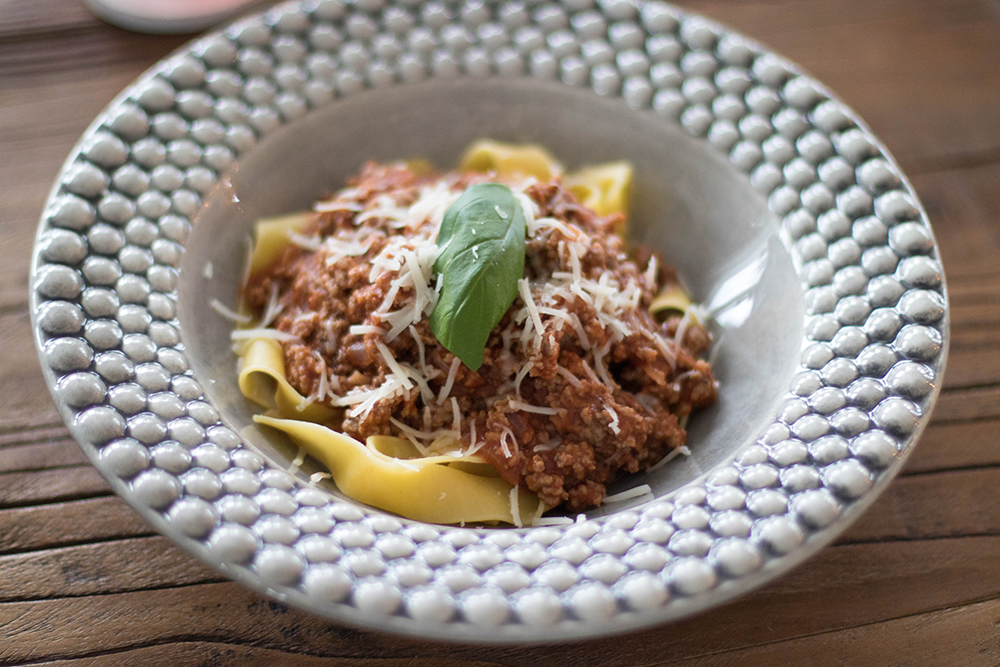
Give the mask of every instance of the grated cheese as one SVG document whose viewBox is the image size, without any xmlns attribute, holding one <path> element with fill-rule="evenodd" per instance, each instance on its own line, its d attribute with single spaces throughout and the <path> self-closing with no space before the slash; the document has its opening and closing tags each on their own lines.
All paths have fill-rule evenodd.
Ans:
<svg viewBox="0 0 1000 667">
<path fill-rule="evenodd" d="M 559 446 L 562 442 L 561 436 L 557 436 L 545 443 L 533 447 L 533 452 L 547 452 L 552 450 Z"/>
<path fill-rule="evenodd" d="M 316 236 L 311 237 L 289 230 L 288 235 L 290 242 L 300 248 L 312 252 L 317 252 L 323 245 L 323 240 Z"/>
<path fill-rule="evenodd" d="M 349 334 L 356 335 L 375 334 L 384 337 L 387 333 L 385 329 L 371 325 L 351 325 L 349 328 Z"/>
<path fill-rule="evenodd" d="M 537 348 L 541 344 L 544 331 L 544 327 L 540 318 L 540 314 L 532 296 L 529 284 L 527 279 L 519 279 L 518 284 L 520 294 L 524 302 L 533 323 L 535 330 L 534 344 Z"/>
<path fill-rule="evenodd" d="M 510 458 L 514 455 L 508 444 L 508 437 L 514 446 L 513 452 L 518 452 L 518 445 L 516 437 L 509 427 L 503 425 L 500 440 L 500 446 L 506 458 Z"/>
<path fill-rule="evenodd" d="M 256 328 L 252 329 L 246 329 L 236 330 L 231 333 L 231 339 L 235 341 L 252 339 L 257 338 L 267 338 L 276 340 L 280 342 L 293 342 L 301 344 L 304 342 L 300 337 L 272 328 Z"/>
<path fill-rule="evenodd" d="M 657 259 L 655 254 L 650 257 L 644 276 L 648 287 L 652 289 L 656 287 L 656 277 L 658 272 Z"/>
<path fill-rule="evenodd" d="M 555 517 L 539 517 L 534 519 L 531 524 L 533 526 L 547 526 L 570 525 L 574 523 L 574 521 L 568 517 L 561 517 L 557 516 Z"/>
<path fill-rule="evenodd" d="M 514 387 L 517 397 L 520 398 L 520 385 L 524 378 L 530 371 L 533 366 L 533 361 L 529 358 L 518 372 L 515 378 Z"/>
<path fill-rule="evenodd" d="M 516 527 L 523 527 L 523 523 L 520 515 L 519 506 L 519 499 L 518 486 L 513 486 L 510 492 L 510 501 L 512 518 L 513 522 Z"/>
<path fill-rule="evenodd" d="M 582 365 L 589 378 L 596 383 L 601 384 L 601 381 L 590 366 L 585 359 L 581 359 Z"/>
<path fill-rule="evenodd" d="M 209 304 L 211 308 L 225 318 L 240 324 L 246 324 L 250 322 L 252 318 L 249 316 L 239 314 L 229 308 L 217 299 L 212 299 Z"/>
<path fill-rule="evenodd" d="M 453 418 L 453 429 L 457 432 L 461 433 L 461 415 L 457 399 L 456 397 L 451 397 L 452 412 Z"/>
<path fill-rule="evenodd" d="M 533 405 L 512 398 L 510 405 L 513 409 L 533 413 L 547 415 L 554 415 L 559 414 L 560 409 Z"/>
<path fill-rule="evenodd" d="M 428 431 L 416 429 L 394 418 L 390 417 L 390 422 L 398 428 L 406 435 L 416 438 L 434 441 L 443 436 L 452 438 L 456 438 L 460 435 L 455 430 L 445 429 L 438 429 L 434 431 Z"/>
<path fill-rule="evenodd" d="M 579 378 L 578 378 L 565 368 L 561 366 L 557 366 L 557 372 L 568 381 L 570 385 L 576 387 L 580 386 L 581 382 Z"/>
<path fill-rule="evenodd" d="M 617 435 L 621 432 L 619 425 L 619 417 L 616 411 L 612 408 L 610 404 L 606 404 L 605 407 L 611 418 L 609 425 L 610 430 Z"/>
<path fill-rule="evenodd" d="M 653 472 L 664 466 L 669 462 L 681 455 L 687 456 L 691 456 L 691 450 L 685 445 L 682 446 L 671 451 L 662 459 L 653 465 L 647 468 L 646 472 Z"/>
<path fill-rule="evenodd" d="M 647 496 L 653 497 L 651 488 L 647 483 L 639 486 L 604 498 L 602 502 L 605 504 L 611 504 L 623 502 L 635 498 Z"/>
<path fill-rule="evenodd" d="M 459 358 L 455 357 L 451 364 L 447 378 L 438 395 L 438 403 L 443 404 L 445 399 L 449 396 L 454 382 L 456 378 L 459 366 L 461 362 Z"/>
<path fill-rule="evenodd" d="M 362 205 L 355 202 L 335 201 L 329 202 L 319 202 L 314 205 L 313 210 L 320 213 L 340 211 L 359 212 L 363 210 Z M 343 191 L 340 196 L 343 196 Z"/>
<path fill-rule="evenodd" d="M 202 274 L 204 279 L 208 280 L 212 280 L 214 276 L 214 267 L 213 262 L 209 261 L 204 264 Z"/>
<path fill-rule="evenodd" d="M 393 376 L 398 378 L 404 388 L 409 389 L 413 387 L 412 383 L 404 370 L 396 360 L 390 349 L 382 341 L 376 340 L 375 344 L 385 362 L 391 371 Z"/>
<path fill-rule="evenodd" d="M 259 327 L 261 328 L 268 327 L 284 308 L 284 305 L 279 303 L 279 285 L 277 281 L 272 281 L 271 284 L 268 302 L 263 313 Z"/>
</svg>

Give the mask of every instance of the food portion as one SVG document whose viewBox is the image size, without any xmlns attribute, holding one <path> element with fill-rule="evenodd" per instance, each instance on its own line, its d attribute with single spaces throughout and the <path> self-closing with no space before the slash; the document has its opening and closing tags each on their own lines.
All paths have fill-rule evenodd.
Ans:
<svg viewBox="0 0 1000 667">
<path fill-rule="evenodd" d="M 630 254 L 621 235 L 630 168 L 616 162 L 567 175 L 544 151 L 481 142 L 471 148 L 460 171 L 437 173 L 420 164 L 369 164 L 336 195 L 315 205 L 315 212 L 262 222 L 243 298 L 256 324 L 233 333 L 241 356 L 240 385 L 246 396 L 273 410 L 258 421 L 283 430 L 330 469 L 341 493 L 412 518 L 445 523 L 501 521 L 520 525 L 559 505 L 571 513 L 601 505 L 611 481 L 654 465 L 685 444 L 684 424 L 690 411 L 714 403 L 717 389 L 708 363 L 702 359 L 711 337 L 670 270 L 655 253 L 640 247 Z"/>
</svg>

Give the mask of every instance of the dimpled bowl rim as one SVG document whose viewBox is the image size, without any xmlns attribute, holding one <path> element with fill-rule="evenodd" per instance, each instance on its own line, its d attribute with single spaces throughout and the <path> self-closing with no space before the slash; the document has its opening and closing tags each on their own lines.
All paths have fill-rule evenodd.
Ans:
<svg viewBox="0 0 1000 667">
<path fill-rule="evenodd" d="M 946 288 L 933 234 L 914 192 L 891 157 L 856 115 L 797 67 L 720 25 L 659 2 L 568 0 L 541 3 L 411 2 L 317 0 L 279 6 L 182 47 L 127 88 L 85 132 L 54 184 L 39 227 L 32 265 L 31 312 L 43 372 L 60 412 L 88 457 L 117 492 L 158 530 L 209 565 L 264 594 L 338 621 L 420 637 L 479 642 L 552 641 L 612 634 L 681 618 L 734 598 L 785 572 L 830 542 L 874 500 L 898 471 L 924 428 L 941 384 L 948 339 Z M 337 498 L 283 471 L 247 447 L 208 401 L 188 365 L 176 315 L 176 281 L 185 239 L 206 195 L 261 137 L 317 108 L 374 87 L 449 77 L 526 76 L 622 99 L 638 113 L 657 114 L 728 158 L 768 200 L 799 269 L 807 310 L 800 369 L 775 422 L 754 442 L 707 476 L 642 506 L 569 525 L 498 531 L 435 526 L 406 521 Z"/>
</svg>

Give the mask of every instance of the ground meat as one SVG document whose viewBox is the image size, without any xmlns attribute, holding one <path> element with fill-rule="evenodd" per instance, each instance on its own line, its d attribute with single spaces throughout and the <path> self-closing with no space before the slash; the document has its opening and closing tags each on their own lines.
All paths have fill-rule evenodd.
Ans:
<svg viewBox="0 0 1000 667">
<path fill-rule="evenodd" d="M 304 235 L 322 242 L 304 249 L 291 244 L 274 264 L 250 277 L 244 300 L 258 312 L 281 307 L 272 325 L 298 339 L 283 344 L 288 381 L 303 395 L 343 409 L 331 426 L 363 440 L 369 435 L 456 432 L 465 445 L 497 468 L 502 478 L 536 492 L 547 506 L 564 505 L 571 513 L 601 504 L 608 484 L 623 474 L 642 471 L 685 443 L 683 423 L 690 412 L 716 401 L 716 385 L 708 363 L 698 357 L 708 349 L 712 336 L 699 320 L 674 316 L 658 323 L 647 309 L 658 291 L 677 277 L 652 251 L 641 247 L 630 257 L 615 229 L 623 220 L 617 215 L 603 218 L 586 208 L 557 180 L 547 183 L 507 183 L 534 201 L 536 226 L 529 225 L 524 276 L 537 314 L 520 295 L 489 337 L 482 366 L 474 372 L 456 360 L 431 334 L 425 309 L 406 324 L 406 308 L 417 309 L 419 276 L 400 284 L 409 264 L 398 258 L 433 244 L 442 209 L 432 214 L 434 187 L 453 199 L 471 183 L 491 179 L 480 174 L 418 174 L 403 165 L 367 165 L 347 189 L 325 203 Z M 395 372 L 384 352 L 423 381 L 362 404 L 360 398 L 392 381 Z M 532 331 L 536 314 L 543 332 Z"/>
</svg>

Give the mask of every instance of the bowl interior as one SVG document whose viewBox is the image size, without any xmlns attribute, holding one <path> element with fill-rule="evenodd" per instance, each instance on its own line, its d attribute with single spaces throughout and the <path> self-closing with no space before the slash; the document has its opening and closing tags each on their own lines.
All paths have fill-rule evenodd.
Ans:
<svg viewBox="0 0 1000 667">
<path fill-rule="evenodd" d="M 295 451 L 279 437 L 254 427 L 251 418 L 257 409 L 239 393 L 229 335 L 233 325 L 209 307 L 213 298 L 234 306 L 244 268 L 252 226 L 258 218 L 310 208 L 315 199 L 335 191 L 368 160 L 428 159 L 440 168 L 451 168 L 467 145 L 478 138 L 541 144 L 570 168 L 624 158 L 635 166 L 630 219 L 630 239 L 661 249 L 666 260 L 675 265 L 695 298 L 714 311 L 715 370 L 720 386 L 718 404 L 693 416 L 689 426 L 690 457 L 679 457 L 660 469 L 621 480 L 610 493 L 647 482 L 659 497 L 709 473 L 757 438 L 772 420 L 797 368 L 803 336 L 803 292 L 790 254 L 765 199 L 721 153 L 650 113 L 632 111 L 623 101 L 600 98 L 593 93 L 530 80 L 460 79 L 371 90 L 333 103 L 281 128 L 240 157 L 237 167 L 209 194 L 187 242 L 178 289 L 178 314 L 188 358 L 207 395 L 223 416 L 256 450 L 279 467 L 288 468 Z M 622 509 L 620 504 L 591 511 L 596 516 Z M 212 263 L 212 279 L 205 278 L 205 264 Z M 307 477 L 308 465 L 297 474 Z"/>
</svg>

